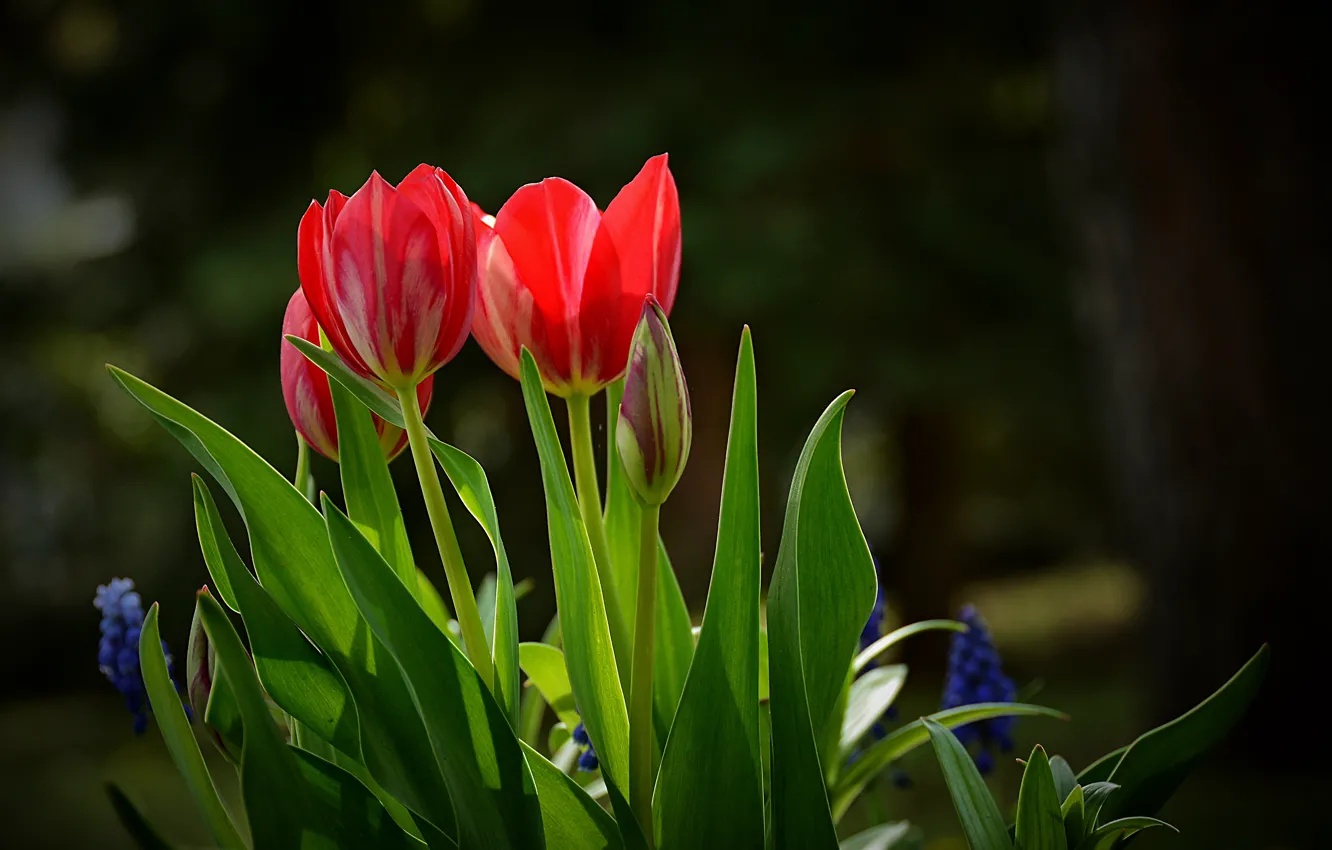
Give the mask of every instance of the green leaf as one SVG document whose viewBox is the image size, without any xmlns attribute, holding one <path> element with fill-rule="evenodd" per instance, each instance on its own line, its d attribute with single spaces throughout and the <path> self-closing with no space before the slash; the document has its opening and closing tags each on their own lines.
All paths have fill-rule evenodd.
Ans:
<svg viewBox="0 0 1332 850">
<path fill-rule="evenodd" d="M 1117 784 L 1106 782 L 1095 782 L 1082 786 L 1085 799 L 1084 832 L 1089 832 L 1095 829 L 1099 820 L 1099 815 L 1105 804 L 1112 794 L 1120 788 Z"/>
<path fill-rule="evenodd" d="M 520 679 L 518 652 L 518 625 L 515 592 L 510 566 L 500 532 L 498 514 L 485 472 L 477 461 L 464 452 L 437 440 L 429 439 L 429 445 L 467 509 L 482 527 L 490 541 L 496 558 L 496 576 L 490 610 L 492 615 L 482 621 L 490 644 L 502 703 L 511 723 L 517 729 Z"/>
<path fill-rule="evenodd" d="M 1137 833 L 1146 829 L 1157 827 L 1164 827 L 1177 833 L 1178 829 L 1167 823 L 1151 817 L 1136 816 L 1118 819 L 1101 826 L 1078 846 L 1077 850 L 1110 850 Z"/>
<path fill-rule="evenodd" d="M 338 460 L 347 514 L 373 544 L 415 596 L 419 594 L 414 563 L 400 506 L 386 459 L 370 414 L 348 389 L 336 381 L 331 381 L 330 386 L 337 427 Z"/>
<path fill-rule="evenodd" d="M 245 624 L 259 678 L 272 699 L 313 733 L 355 759 L 361 757 L 357 712 L 342 680 L 329 662 L 282 612 L 251 575 L 227 533 L 210 490 L 200 477 L 192 474 L 196 526 L 206 566 L 215 583 L 228 582 Z M 219 705 L 215 719 L 213 701 L 210 696 L 209 717 L 223 723 L 229 720 L 226 707 Z"/>
<path fill-rule="evenodd" d="M 759 634 L 759 654 L 758 685 L 759 701 L 767 703 L 770 698 L 768 638 L 767 629 L 761 624 Z"/>
<path fill-rule="evenodd" d="M 918 850 L 924 846 L 924 840 L 920 830 L 908 822 L 902 821 L 874 826 L 842 841 L 839 850 Z"/>
<path fill-rule="evenodd" d="M 119 786 L 113 782 L 106 782 L 103 787 L 118 819 L 140 850 L 172 850 L 170 846 L 147 820 Z"/>
<path fill-rule="evenodd" d="M 389 792 L 447 834 L 454 834 L 454 814 L 444 782 L 430 753 L 425 730 L 398 672 L 358 611 L 333 560 L 322 516 L 285 477 L 224 429 L 182 403 L 115 367 L 109 367 L 113 377 L 214 476 L 240 511 L 249 532 L 252 561 L 262 587 L 281 610 L 313 641 L 338 671 L 355 701 L 360 727 L 362 750 L 371 773 Z"/>
<path fill-rule="evenodd" d="M 628 788 L 628 716 L 614 657 L 603 598 L 587 534 L 577 504 L 572 483 L 539 372 L 531 353 L 523 348 L 521 367 L 522 391 L 540 462 L 546 504 L 552 566 L 567 668 L 578 709 L 595 748 L 626 843 L 636 843 L 624 831 L 636 822 L 624 796 Z"/>
<path fill-rule="evenodd" d="M 1037 745 L 1025 765 L 1019 796 L 1016 825 L 1016 845 L 1019 850 L 1068 850 L 1060 802 L 1049 760 L 1043 748 Z"/>
<path fill-rule="evenodd" d="M 222 753 L 234 764 L 239 766 L 243 743 L 243 726 L 233 692 L 227 678 L 218 671 L 214 671 L 214 677 L 207 704 L 205 708 L 203 721 L 217 736 L 216 740 L 220 739 Z"/>
<path fill-rule="evenodd" d="M 571 731 L 579 722 L 580 718 L 576 707 L 563 652 L 557 648 L 543 643 L 525 642 L 519 645 L 519 657 L 521 667 L 544 700 L 556 713 L 559 719 Z"/>
<path fill-rule="evenodd" d="M 301 337 L 289 334 L 284 337 L 315 365 L 325 372 L 337 384 L 344 388 L 367 408 L 395 426 L 405 428 L 401 407 L 396 399 L 387 391 L 374 382 L 362 377 L 351 370 L 335 352 L 326 351 L 318 345 Z"/>
<path fill-rule="evenodd" d="M 889 665 L 869 670 L 852 682 L 839 738 L 840 757 L 843 761 L 853 752 L 858 743 L 883 716 L 898 696 L 906 679 L 907 669 L 905 665 Z"/>
<path fill-rule="evenodd" d="M 374 633 L 400 667 L 418 711 L 424 719 L 431 746 L 456 805 L 460 846 L 541 847 L 541 821 L 534 783 L 506 713 L 460 650 L 439 632 L 387 564 L 353 524 L 325 495 L 322 501 L 335 560 L 359 608 Z"/>
<path fill-rule="evenodd" d="M 541 814 L 547 850 L 620 850 L 623 846 L 615 821 L 577 783 L 531 747 L 524 745 L 524 750 L 534 778 L 541 807 Z"/>
<path fill-rule="evenodd" d="M 971 850 L 1007 850 L 1012 847 L 1003 819 L 983 779 L 967 751 L 947 727 L 927 718 L 923 722 L 927 730 L 946 781 L 963 830 Z"/>
<path fill-rule="evenodd" d="M 1058 799 L 1062 803 L 1079 783 L 1068 762 L 1061 756 L 1057 755 L 1050 758 L 1050 767 L 1055 783 Z"/>
<path fill-rule="evenodd" d="M 655 739 L 659 748 L 664 748 L 685 685 L 694 651 L 694 640 L 690 615 L 664 544 L 658 539 L 658 575 L 654 622 L 653 709 Z"/>
<path fill-rule="evenodd" d="M 928 731 L 923 719 L 902 725 L 883 739 L 870 746 L 862 755 L 849 765 L 838 779 L 833 791 L 833 810 L 835 818 L 839 820 L 870 781 L 895 761 L 930 739 Z M 1067 719 L 1065 714 L 1049 708 L 1018 703 L 980 703 L 950 709 L 933 714 L 927 719 L 951 729 L 976 721 L 1001 716 L 1040 716 Z"/>
<path fill-rule="evenodd" d="M 1082 786 L 1076 784 L 1066 797 L 1061 809 L 1061 815 L 1066 846 L 1075 848 L 1085 834 L 1085 809 L 1084 792 Z"/>
<path fill-rule="evenodd" d="M 1211 696 L 1182 716 L 1146 733 L 1133 742 L 1116 765 L 1108 779 L 1123 788 L 1109 804 L 1107 817 L 1154 814 L 1163 806 L 1206 752 L 1219 742 L 1240 719 L 1258 693 L 1268 665 L 1269 649 L 1265 644 L 1230 680 Z"/>
<path fill-rule="evenodd" d="M 496 574 L 492 572 L 487 572 L 477 587 L 475 597 L 488 644 L 493 648 L 493 632 L 496 596 Z"/>
<path fill-rule="evenodd" d="M 1127 745 L 1104 755 L 1083 770 L 1077 777 L 1080 784 L 1087 785 L 1093 783 L 1107 781 L 1128 749 Z"/>
<path fill-rule="evenodd" d="M 183 777 L 214 839 L 222 848 L 245 848 L 245 844 L 219 796 L 193 733 L 180 696 L 171 680 L 158 625 L 158 606 L 155 602 L 146 614 L 140 633 L 139 658 L 145 686 L 153 713 L 173 761 Z"/>
<path fill-rule="evenodd" d="M 430 579 L 418 567 L 417 576 L 418 596 L 421 606 L 438 629 L 457 645 L 459 640 L 456 622 L 451 619 L 451 615 L 447 605 Z"/>
<path fill-rule="evenodd" d="M 764 843 L 764 813 L 758 713 L 760 552 L 755 372 L 749 328 L 742 335 L 734 389 L 713 571 L 702 626 L 658 773 L 654 799 L 659 845 L 662 849 L 703 847 L 762 848 Z"/>
<path fill-rule="evenodd" d="M 852 664 L 852 674 L 858 674 L 872 661 L 887 650 L 909 637 L 923 632 L 940 630 L 962 632 L 967 631 L 967 626 L 957 621 L 941 619 L 912 623 L 897 629 L 878 639 L 856 656 Z"/>
<path fill-rule="evenodd" d="M 349 773 L 302 750 L 286 745 L 274 724 L 258 680 L 238 636 L 218 602 L 208 595 L 199 595 L 196 604 L 218 664 L 231 680 L 245 727 L 245 745 L 240 773 L 242 794 L 253 835 L 254 850 L 281 850 L 294 847 L 321 847 L 410 848 L 416 843 L 398 826 L 371 793 Z"/>
<path fill-rule="evenodd" d="M 849 391 L 834 401 L 816 423 L 797 464 L 788 499 L 784 529 L 768 597 L 767 616 L 769 639 L 773 754 L 772 771 L 772 810 L 774 848 L 836 848 L 837 841 L 816 743 L 845 684 L 847 673 L 863 625 L 874 603 L 876 588 L 874 566 L 847 491 L 840 455 L 840 431 Z"/>
</svg>

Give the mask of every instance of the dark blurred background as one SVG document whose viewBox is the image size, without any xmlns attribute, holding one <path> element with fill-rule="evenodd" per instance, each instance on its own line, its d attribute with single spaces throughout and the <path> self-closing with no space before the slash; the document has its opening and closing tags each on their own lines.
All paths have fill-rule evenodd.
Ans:
<svg viewBox="0 0 1332 850">
<path fill-rule="evenodd" d="M 1079 4 L 702 2 L 569 4 L 419 0 L 384 4 L 58 0 L 8 0 L 0 9 L 0 846 L 127 847 L 100 787 L 116 778 L 175 839 L 200 842 L 204 834 L 154 730 L 139 740 L 96 666 L 95 585 L 125 574 L 162 605 L 165 636 L 182 658 L 195 588 L 207 578 L 192 531 L 187 454 L 105 376 L 108 360 L 146 378 L 219 421 L 284 470 L 294 467 L 294 443 L 279 393 L 277 357 L 282 308 L 296 286 L 295 227 L 310 198 L 357 188 L 373 167 L 395 182 L 421 160 L 442 166 L 492 212 L 517 185 L 557 173 L 583 185 L 603 206 L 651 154 L 669 150 L 683 204 L 684 265 L 674 322 L 698 417 L 692 463 L 662 522 L 695 615 L 706 593 L 734 354 L 742 322 L 753 326 L 758 357 L 767 567 L 776 548 L 789 473 L 809 426 L 840 389 L 857 387 L 844 434 L 848 477 L 897 619 L 943 616 L 974 600 L 989 619 L 1013 676 L 1074 716 L 1071 724 L 1023 721 L 1018 749 L 1043 741 L 1078 766 L 1204 697 L 1268 639 L 1275 657 L 1264 695 L 1225 752 L 1208 762 L 1165 813 L 1185 834 L 1139 847 L 1325 847 L 1328 733 L 1309 707 L 1327 676 L 1322 623 L 1332 542 L 1328 511 L 1328 199 L 1318 29 L 1283 4 L 1087 0 Z M 524 636 L 535 639 L 554 609 L 537 469 L 517 386 L 472 345 L 438 375 L 431 427 L 481 459 L 492 479 L 515 572 L 537 586 L 521 607 Z M 963 847 L 929 752 L 906 761 L 917 789 L 878 791 L 885 810 L 927 825 L 934 849 Z M 927 711 L 938 698 L 945 640 L 923 638 L 909 650 L 908 712 Z M 409 463 L 394 465 L 420 562 L 442 583 Z M 483 536 L 459 522 L 475 579 L 492 563 Z M 1005 766 L 994 786 L 1011 803 L 1017 767 Z M 320 460 L 315 477 L 336 493 L 336 467 Z"/>
</svg>

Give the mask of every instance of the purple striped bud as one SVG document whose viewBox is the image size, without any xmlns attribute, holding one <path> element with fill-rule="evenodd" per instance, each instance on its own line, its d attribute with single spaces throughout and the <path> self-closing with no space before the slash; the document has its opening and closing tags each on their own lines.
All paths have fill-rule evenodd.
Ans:
<svg viewBox="0 0 1332 850">
<path fill-rule="evenodd" d="M 625 391 L 620 405 L 616 442 L 630 488 L 638 501 L 649 506 L 662 505 L 678 482 L 688 458 L 692 439 L 692 416 L 685 378 L 665 313 L 653 295 L 645 297 L 642 314 L 632 341 L 625 378 Z"/>
<path fill-rule="evenodd" d="M 231 751 L 218 731 L 207 724 L 206 713 L 213 686 L 216 665 L 215 653 L 206 634 L 197 604 L 188 641 L 186 671 L 186 687 L 189 704 L 196 719 L 205 726 L 213 742 L 224 755 L 234 759 L 239 754 Z M 205 584 L 199 589 L 196 596 L 212 595 Z"/>
</svg>

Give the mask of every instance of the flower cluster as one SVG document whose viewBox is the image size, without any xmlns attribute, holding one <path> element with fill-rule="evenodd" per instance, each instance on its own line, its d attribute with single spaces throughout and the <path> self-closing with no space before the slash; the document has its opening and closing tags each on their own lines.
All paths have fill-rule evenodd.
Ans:
<svg viewBox="0 0 1332 850">
<path fill-rule="evenodd" d="M 134 589 L 134 582 L 127 578 L 114 578 L 108 584 L 97 587 L 94 606 L 102 612 L 101 631 L 98 659 L 101 671 L 125 698 L 127 708 L 133 716 L 134 734 L 142 734 L 147 728 L 149 706 L 139 661 L 139 639 L 144 616 L 141 597 Z M 168 674 L 172 674 L 171 657 L 164 641 L 162 649 L 167 658 Z"/>
<path fill-rule="evenodd" d="M 985 622 L 973 605 L 967 605 L 962 610 L 958 619 L 968 626 L 968 631 L 955 634 L 952 641 L 941 708 L 946 709 L 977 703 L 1016 701 L 1017 693 L 1014 681 L 1003 673 L 1002 662 Z M 994 764 L 992 748 L 997 747 L 1001 753 L 1009 753 L 1013 747 L 1011 732 L 1015 719 L 1011 715 L 970 723 L 953 731 L 965 747 L 976 743 L 975 759 L 978 769 L 983 773 L 991 772 Z"/>
<path fill-rule="evenodd" d="M 583 749 L 577 761 L 578 768 L 585 772 L 593 772 L 599 769 L 599 760 L 592 746 L 584 725 L 581 721 L 572 732 L 572 737 L 575 743 Z"/>
</svg>

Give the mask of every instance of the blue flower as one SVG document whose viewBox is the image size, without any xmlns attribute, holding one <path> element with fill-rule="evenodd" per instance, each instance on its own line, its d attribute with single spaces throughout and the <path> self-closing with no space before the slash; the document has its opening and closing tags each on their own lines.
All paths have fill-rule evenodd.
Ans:
<svg viewBox="0 0 1332 850">
<path fill-rule="evenodd" d="M 134 589 L 134 582 L 127 578 L 114 578 L 109 584 L 98 586 L 94 606 L 102 612 L 98 661 L 101 671 L 125 698 L 126 707 L 133 716 L 133 728 L 136 735 L 146 731 L 150 707 L 139 663 L 139 640 L 144 617 L 141 597 Z M 172 676 L 172 660 L 164 641 L 163 652 L 167 655 L 168 674 Z M 189 706 L 185 706 L 186 714 L 190 714 Z"/>
<path fill-rule="evenodd" d="M 595 772 L 599 767 L 599 760 L 592 746 L 584 725 L 581 721 L 572 732 L 572 738 L 577 745 L 585 748 L 580 755 L 577 762 L 578 768 L 585 772 Z"/>
<path fill-rule="evenodd" d="M 953 635 L 941 708 L 945 709 L 985 702 L 1015 702 L 1017 693 L 1014 681 L 1003 673 L 1002 662 L 985 622 L 973 605 L 963 607 L 958 619 L 968 626 L 968 631 Z M 989 773 L 994 765 L 992 749 L 996 747 L 1003 753 L 1010 752 L 1014 745 L 1010 735 L 1016 718 L 1007 716 L 973 722 L 953 730 L 959 741 L 968 748 L 975 744 L 975 763 L 982 774 Z"/>
</svg>

